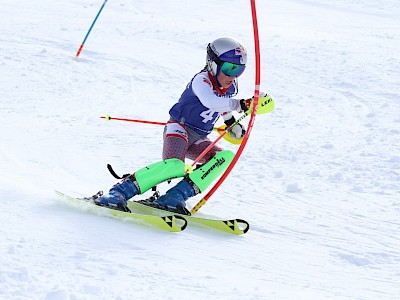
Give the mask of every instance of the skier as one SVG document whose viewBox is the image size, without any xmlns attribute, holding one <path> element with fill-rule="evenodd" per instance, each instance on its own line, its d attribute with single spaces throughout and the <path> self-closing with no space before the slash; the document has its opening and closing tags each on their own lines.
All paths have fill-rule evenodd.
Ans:
<svg viewBox="0 0 400 300">
<path fill-rule="evenodd" d="M 245 70 L 247 59 L 247 54 L 245 49 L 239 41 L 228 37 L 221 37 L 207 45 L 206 66 L 192 78 L 177 103 L 173 105 L 169 112 L 170 119 L 164 129 L 163 138 L 163 161 L 147 166 L 128 176 L 111 188 L 108 194 L 95 199 L 95 204 L 119 210 L 128 211 L 127 200 L 138 194 L 142 194 L 161 182 L 174 178 L 184 177 L 179 183 L 167 191 L 166 194 L 154 200 L 151 205 L 163 209 L 185 214 L 190 214 L 185 205 L 185 201 L 190 197 L 202 192 L 220 175 L 224 172 L 234 157 L 234 153 L 214 145 L 199 162 L 203 165 L 188 174 L 185 164 L 185 157 L 194 160 L 212 143 L 207 137 L 213 129 L 215 123 L 222 114 L 225 125 L 230 126 L 236 122 L 232 112 L 244 112 L 249 109 L 252 99 L 233 99 L 238 91 L 238 78 Z M 245 135 L 245 128 L 238 122 L 231 129 L 229 133 L 231 138 L 240 139 Z"/>
</svg>

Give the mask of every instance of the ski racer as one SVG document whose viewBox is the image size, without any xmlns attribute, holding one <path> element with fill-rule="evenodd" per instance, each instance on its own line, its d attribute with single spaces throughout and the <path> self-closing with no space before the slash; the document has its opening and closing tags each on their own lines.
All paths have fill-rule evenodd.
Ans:
<svg viewBox="0 0 400 300">
<path fill-rule="evenodd" d="M 110 189 L 108 194 L 95 199 L 95 203 L 102 206 L 125 211 L 130 211 L 127 207 L 127 200 L 138 194 L 142 194 L 161 182 L 174 178 L 184 177 L 181 181 L 163 195 L 152 202 L 152 206 L 184 214 L 190 214 L 186 208 L 185 201 L 190 197 L 202 192 L 219 176 L 226 170 L 235 155 L 232 151 L 223 149 L 215 145 L 209 150 L 199 162 L 202 166 L 188 174 L 185 165 L 185 158 L 194 160 L 212 143 L 207 137 L 211 132 L 218 118 L 222 116 L 226 125 L 230 126 L 236 122 L 232 112 L 243 112 L 249 109 L 252 99 L 233 99 L 238 91 L 238 78 L 246 69 L 247 55 L 246 50 L 238 40 L 227 37 L 221 37 L 207 45 L 206 66 L 193 77 L 182 94 L 178 102 L 173 105 L 169 112 L 170 118 L 164 129 L 163 136 L 163 150 L 162 155 L 163 161 L 145 167 L 126 177 Z M 241 139 L 245 133 L 245 128 L 238 122 L 231 129 L 229 133 L 232 139 Z"/>
</svg>

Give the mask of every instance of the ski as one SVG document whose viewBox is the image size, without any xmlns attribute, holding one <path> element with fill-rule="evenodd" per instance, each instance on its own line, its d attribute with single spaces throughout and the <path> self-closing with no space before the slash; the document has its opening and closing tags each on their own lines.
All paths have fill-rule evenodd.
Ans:
<svg viewBox="0 0 400 300">
<path fill-rule="evenodd" d="M 183 217 L 188 221 L 188 226 L 195 225 L 204 227 L 208 227 L 227 233 L 231 234 L 240 235 L 245 234 L 249 229 L 249 224 L 247 221 L 240 219 L 227 219 L 223 220 L 199 217 L 177 214 Z M 150 206 L 144 204 L 137 201 L 128 201 L 127 205 L 131 211 L 132 211 L 149 215 L 163 216 L 176 215 L 177 213 L 164 210 Z"/>
<path fill-rule="evenodd" d="M 140 224 L 147 225 L 172 232 L 181 232 L 186 228 L 187 224 L 187 220 L 183 216 L 175 214 L 171 214 L 163 216 L 151 215 L 134 212 L 126 212 L 102 207 L 94 204 L 94 202 L 83 199 L 70 196 L 58 191 L 55 191 L 57 195 L 58 195 L 67 200 L 74 205 L 78 205 L 82 208 L 84 208 L 91 212 L 95 212 L 103 214 L 107 216 L 111 216 L 132 221 L 132 222 Z"/>
</svg>

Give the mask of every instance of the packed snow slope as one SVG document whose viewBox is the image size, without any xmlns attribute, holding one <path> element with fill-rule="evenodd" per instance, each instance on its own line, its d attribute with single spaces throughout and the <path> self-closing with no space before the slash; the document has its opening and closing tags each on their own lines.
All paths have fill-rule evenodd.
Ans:
<svg viewBox="0 0 400 300">
<path fill-rule="evenodd" d="M 181 233 L 171 233 L 93 214 L 72 207 L 54 194 L 54 189 L 78 196 L 90 195 L 101 189 L 108 190 L 116 181 L 107 171 L 106 164 L 110 162 L 120 174 L 131 172 L 161 159 L 162 126 L 119 122 L 106 122 L 98 117 L 103 115 L 166 122 L 169 108 L 177 100 L 192 76 L 204 66 L 206 45 L 219 36 L 232 36 L 242 41 L 249 53 L 248 69 L 240 79 L 239 98 L 251 97 L 254 90 L 254 48 L 250 2 L 237 0 L 169 1 L 108 1 L 77 61 L 73 58 L 103 1 L 98 0 L 32 1 L 2 0 L 0 12 L 1 179 L 0 184 L 0 299 L 275 299 L 400 299 L 400 55 L 400 3 L 396 0 L 359 1 L 355 0 L 283 0 L 257 1 L 261 49 L 261 89 L 273 95 L 277 106 L 272 113 L 258 116 L 243 155 L 229 177 L 199 213 L 227 218 L 241 218 L 249 221 L 251 228 L 246 235 L 237 237 L 202 228 L 189 228 Z M 220 146 L 235 151 L 237 146 L 221 141 Z M 199 201 L 197 197 L 188 201 L 189 208 Z"/>
</svg>

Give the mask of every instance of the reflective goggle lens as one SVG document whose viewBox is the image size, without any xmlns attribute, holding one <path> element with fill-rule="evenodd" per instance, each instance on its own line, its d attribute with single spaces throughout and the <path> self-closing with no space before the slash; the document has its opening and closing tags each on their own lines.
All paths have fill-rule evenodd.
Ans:
<svg viewBox="0 0 400 300">
<path fill-rule="evenodd" d="M 221 70 L 225 75 L 230 76 L 234 76 L 238 77 L 243 73 L 245 69 L 245 65 L 241 65 L 235 64 L 228 62 L 223 62 L 221 68 Z"/>
</svg>

